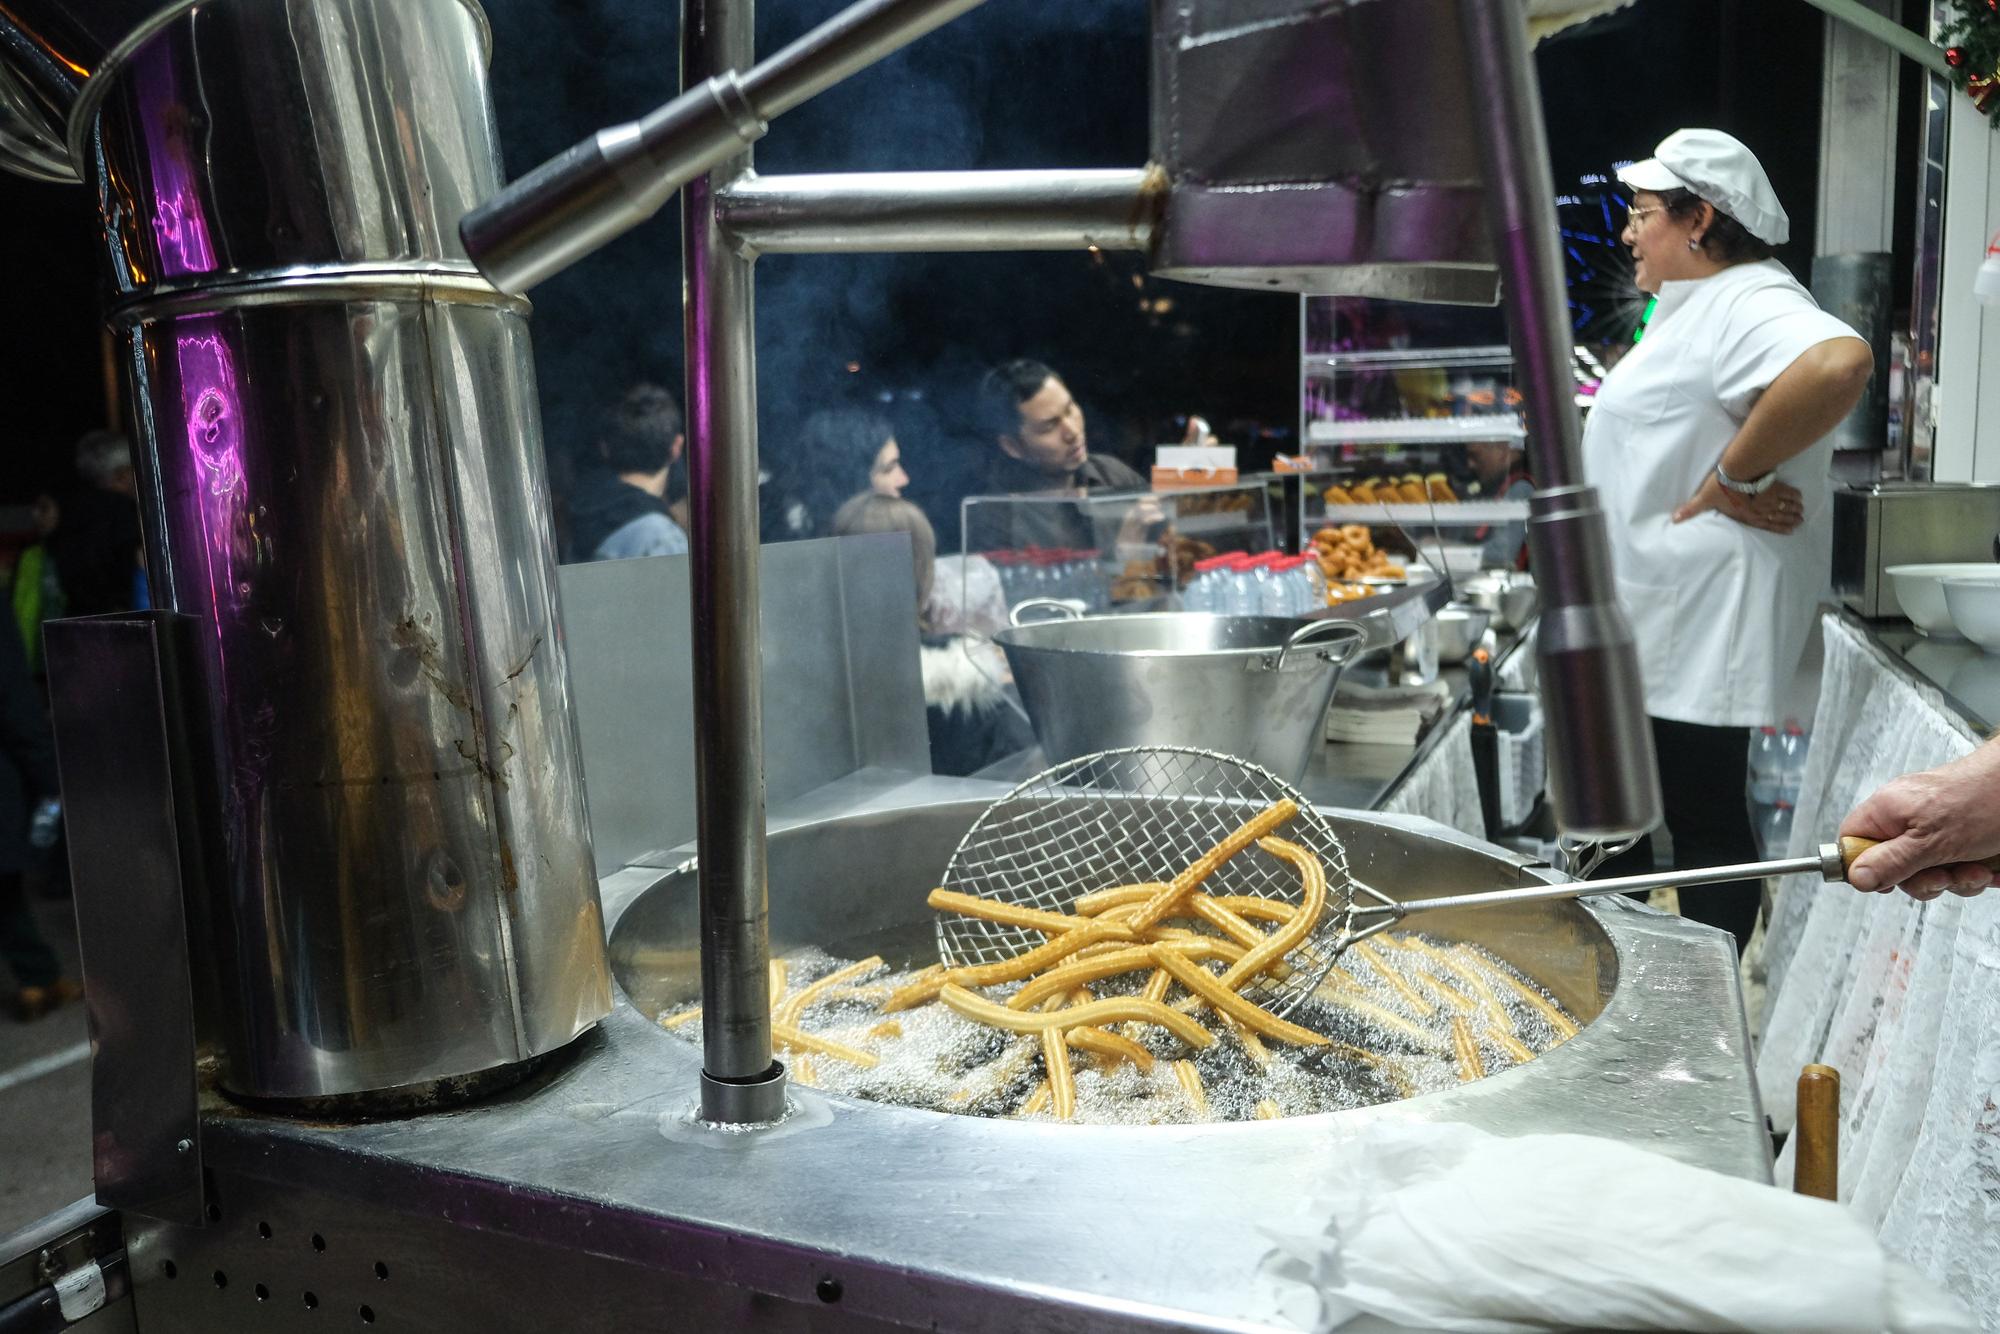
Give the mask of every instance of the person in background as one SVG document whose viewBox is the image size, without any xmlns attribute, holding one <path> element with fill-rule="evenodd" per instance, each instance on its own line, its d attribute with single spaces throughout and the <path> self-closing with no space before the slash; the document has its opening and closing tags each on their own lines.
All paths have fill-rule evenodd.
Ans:
<svg viewBox="0 0 2000 1334">
<path fill-rule="evenodd" d="M 963 635 L 941 635 L 933 632 L 930 608 L 936 561 L 936 538 L 930 522 L 916 505 L 891 496 L 866 491 L 850 498 L 836 513 L 831 527 L 835 536 L 902 531 L 910 536 L 914 561 L 922 676 L 933 771 L 939 775 L 966 776 L 1035 744 L 1031 728 L 1003 690 L 1005 665 L 991 647 Z"/>
<path fill-rule="evenodd" d="M 63 499 L 54 528 L 44 543 L 63 593 L 64 615 L 83 616 L 132 610 L 137 594 L 136 578 L 143 565 L 143 546 L 130 445 L 122 434 L 109 430 L 91 430 L 78 440 L 74 455 L 75 468 L 86 485 Z"/>
<path fill-rule="evenodd" d="M 40 691 L 29 672 L 22 645 L 11 618 L 0 618 L 0 953 L 16 983 L 11 1005 L 17 1019 L 30 1021 L 81 997 L 81 987 L 63 975 L 60 960 L 36 924 L 23 887 L 23 875 L 32 857 L 29 835 L 30 811 L 60 791 L 53 750 L 45 722 Z"/>
<path fill-rule="evenodd" d="M 902 465 L 901 450 L 888 419 L 876 413 L 851 407 L 814 411 L 801 426 L 796 448 L 790 455 L 817 525 L 830 533 L 833 515 L 845 501 L 864 492 L 899 498 L 910 479 Z"/>
<path fill-rule="evenodd" d="M 592 461 L 581 471 L 568 503 L 572 558 L 591 561 L 686 553 L 686 532 L 671 518 L 665 497 L 670 467 L 684 449 L 683 418 L 672 393 L 653 383 L 639 383 L 633 386 L 603 415 Z"/>
<path fill-rule="evenodd" d="M 993 488 L 1002 493 L 1148 492 L 1148 481 L 1118 459 L 1089 453 L 1084 416 L 1066 384 L 1044 363 L 1017 358 L 993 367 L 981 380 L 975 394 L 978 429 L 996 448 Z M 1159 506 L 1148 498 L 1129 505 L 1039 503 L 1009 507 L 989 507 L 966 535 L 968 550 L 1047 549 L 1107 551 L 1141 544 L 1161 519 Z"/>
<path fill-rule="evenodd" d="M 1014 467 L 1002 470 L 1015 484 L 1008 489 L 1023 491 L 1058 488 L 1080 489 L 1144 490 L 1147 482 L 1129 466 L 1114 458 L 1089 454 L 1084 415 L 1067 385 L 1047 365 L 1028 359 L 1012 359 L 993 368 L 982 378 L 976 393 L 979 427 Z"/>
<path fill-rule="evenodd" d="M 42 623 L 65 615 L 65 600 L 53 558 L 49 555 L 49 540 L 59 522 L 60 508 L 52 496 L 39 495 L 30 510 L 38 538 L 22 550 L 15 564 L 10 592 L 12 610 L 31 674 L 42 677 Z"/>
<path fill-rule="evenodd" d="M 1525 470 L 1523 452 L 1512 440 L 1474 441 L 1465 446 L 1466 461 L 1473 475 L 1478 499 L 1526 502 L 1533 495 L 1534 487 Z M 1527 526 L 1524 520 L 1494 524 L 1473 531 L 1473 539 L 1482 543 L 1482 564 L 1486 568 L 1527 569 Z"/>
<path fill-rule="evenodd" d="M 1954 762 L 1894 779 L 1856 806 L 1842 821 L 1838 834 L 1875 840 L 1881 844 L 1857 857 L 1849 871 L 1849 883 L 1863 892 L 1887 892 L 1898 887 L 1918 901 L 1934 899 L 1948 891 L 1969 897 L 1994 884 L 1995 875 L 1983 862 L 2000 856 L 2000 738 L 1995 738 Z"/>
<path fill-rule="evenodd" d="M 1602 381 L 1582 439 L 1585 479 L 1599 491 L 1608 524 L 1620 602 L 1632 627 L 1659 764 L 1666 825 L 1681 868 L 1754 861 L 1757 845 L 1741 790 L 1747 730 L 1777 716 L 1804 651 L 1831 569 L 1831 431 L 1861 397 L 1874 367 L 1869 344 L 1831 315 L 1771 255 L 1789 236 L 1789 222 L 1760 163 L 1741 142 L 1716 130 L 1681 130 L 1661 142 L 1654 156 L 1618 173 L 1635 194 L 1622 240 L 1634 256 L 1636 286 L 1658 297 L 1645 337 Z M 1752 935 L 1761 904 L 1761 882 L 1742 880 L 1683 897 L 1683 915 L 1732 932 L 1741 948 Z M 1601 868 L 1609 876 L 1652 869 L 1651 839 Z"/>
</svg>

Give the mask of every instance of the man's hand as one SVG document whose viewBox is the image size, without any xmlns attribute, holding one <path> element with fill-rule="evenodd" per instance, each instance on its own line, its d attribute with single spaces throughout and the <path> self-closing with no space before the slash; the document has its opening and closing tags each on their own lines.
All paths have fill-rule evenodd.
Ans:
<svg viewBox="0 0 2000 1334">
<path fill-rule="evenodd" d="M 1899 886 L 1914 899 L 1929 901 L 1948 891 L 1964 895 L 1976 894 L 1994 882 L 1994 873 L 1979 862 L 2000 853 L 2000 742 L 1989 742 L 1972 754 L 1938 768 L 1896 778 L 1860 804 L 1843 820 L 1839 834 L 1879 840 L 1881 845 L 1858 856 L 1849 871 L 1849 882 L 1858 890 L 1885 892 Z"/>
<path fill-rule="evenodd" d="M 1744 525 L 1784 535 L 1793 532 L 1803 520 L 1802 496 L 1797 489 L 1783 482 L 1776 482 L 1759 495 L 1749 496 L 1725 489 L 1711 471 L 1693 497 L 1675 511 L 1671 521 L 1678 524 L 1712 509 Z"/>
</svg>

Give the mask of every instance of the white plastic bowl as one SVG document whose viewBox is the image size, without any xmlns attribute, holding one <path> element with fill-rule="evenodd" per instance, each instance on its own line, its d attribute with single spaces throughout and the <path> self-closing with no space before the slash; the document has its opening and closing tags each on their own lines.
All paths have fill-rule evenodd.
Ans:
<svg viewBox="0 0 2000 1334">
<path fill-rule="evenodd" d="M 1920 630 L 1933 635 L 1959 636 L 1952 615 L 1946 604 L 1942 580 L 1957 579 L 2000 582 L 2000 564 L 1990 563 L 1955 563 L 1909 564 L 1890 566 L 1886 571 L 1894 581 L 1898 601 L 1904 613 Z"/>
<path fill-rule="evenodd" d="M 1943 590 L 1952 621 L 1959 632 L 1989 654 L 2000 654 L 2000 580 L 1980 578 L 1950 578 L 1943 581 Z"/>
</svg>

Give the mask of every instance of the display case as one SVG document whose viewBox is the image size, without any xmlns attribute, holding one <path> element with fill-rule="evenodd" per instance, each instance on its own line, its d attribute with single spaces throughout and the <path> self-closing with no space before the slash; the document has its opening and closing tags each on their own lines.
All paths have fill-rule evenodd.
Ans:
<svg viewBox="0 0 2000 1334">
<path fill-rule="evenodd" d="M 1510 349 L 1501 341 L 1495 312 L 1429 308 L 1347 298 L 1308 297 L 1301 303 L 1301 452 L 1284 487 L 1279 509 L 1289 538 L 1297 541 L 1318 525 L 1356 523 L 1412 529 L 1479 530 L 1525 522 L 1527 484 L 1522 461 L 1527 435 Z M 1604 371 L 1593 353 L 1578 347 L 1573 364 L 1579 403 L 1588 406 Z"/>
<path fill-rule="evenodd" d="M 1157 610 L 1176 607 L 1196 561 L 1221 553 L 1272 551 L 1279 544 L 1273 509 L 1262 478 L 1228 485 L 1180 488 L 1155 492 L 1059 491 L 967 498 L 961 503 L 962 596 L 967 607 L 1001 597 L 1009 612 L 1030 599 L 1054 598 L 1074 603 L 1084 612 Z"/>
</svg>

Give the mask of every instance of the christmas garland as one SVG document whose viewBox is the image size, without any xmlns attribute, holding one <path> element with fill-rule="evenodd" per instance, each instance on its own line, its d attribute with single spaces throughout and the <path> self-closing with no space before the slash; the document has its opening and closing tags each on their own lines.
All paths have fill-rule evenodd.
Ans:
<svg viewBox="0 0 2000 1334">
<path fill-rule="evenodd" d="M 1948 0 L 1954 16 L 1943 28 L 1941 34 L 1952 80 L 1970 96 L 1978 110 L 1990 117 L 2000 104 L 2000 0 Z"/>
</svg>

